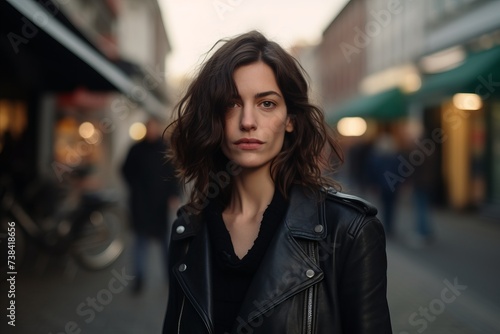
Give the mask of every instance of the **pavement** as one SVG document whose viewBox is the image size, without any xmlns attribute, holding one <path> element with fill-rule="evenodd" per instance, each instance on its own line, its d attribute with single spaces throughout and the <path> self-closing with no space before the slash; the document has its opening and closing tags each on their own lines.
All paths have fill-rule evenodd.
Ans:
<svg viewBox="0 0 500 334">
<path fill-rule="evenodd" d="M 477 334 L 500 333 L 500 290 L 498 286 L 500 246 L 500 222 L 471 213 L 459 213 L 448 210 L 433 210 L 432 215 L 436 233 L 434 243 L 424 246 L 412 243 L 414 212 L 410 205 L 404 204 L 398 208 L 397 217 L 396 236 L 388 241 L 387 247 L 388 261 L 388 298 L 394 334 L 432 333 Z M 70 259 L 52 260 L 41 254 L 34 255 L 28 268 L 16 276 L 16 327 L 8 326 L 4 313 L 7 307 L 6 284 L 2 282 L 0 333 L 47 334 L 76 333 L 106 334 L 121 333 L 160 333 L 168 294 L 161 265 L 160 246 L 154 243 L 150 251 L 149 272 L 143 292 L 137 295 L 132 293 L 132 272 L 129 247 L 111 268 L 95 272 L 88 272 L 81 269 Z"/>
<path fill-rule="evenodd" d="M 387 248 L 388 260 L 388 298 L 393 324 L 393 332 L 397 334 L 422 333 L 448 333 L 467 334 L 471 333 L 486 334 L 500 333 L 500 289 L 498 283 L 500 272 L 499 260 L 500 252 L 500 222 L 473 214 L 460 213 L 440 210 L 432 210 L 435 233 L 435 241 L 429 245 L 416 245 L 413 241 L 413 211 L 411 207 L 400 207 L 397 214 L 398 232 L 396 238 L 388 240 Z"/>
<path fill-rule="evenodd" d="M 4 315 L 4 289 L 2 289 L 2 316 L 0 326 L 0 333 L 32 334 L 36 333 L 51 334 L 81 334 L 85 333 L 98 334 L 121 333 L 125 334 L 160 333 L 165 312 L 168 293 L 166 282 L 161 265 L 161 246 L 154 243 L 150 246 L 149 270 L 142 293 L 136 294 L 132 293 L 133 275 L 131 261 L 130 246 L 112 266 L 100 271 L 91 272 L 80 269 L 71 258 L 54 260 L 48 259 L 42 254 L 31 260 L 30 267 L 17 275 L 16 282 L 16 327 L 6 325 L 8 320 Z M 127 243 L 131 245 L 130 234 Z"/>
</svg>

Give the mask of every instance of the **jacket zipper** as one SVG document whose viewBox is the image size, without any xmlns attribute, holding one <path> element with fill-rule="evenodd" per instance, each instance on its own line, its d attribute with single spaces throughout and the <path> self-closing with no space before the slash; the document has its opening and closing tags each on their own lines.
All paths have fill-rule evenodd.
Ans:
<svg viewBox="0 0 500 334">
<path fill-rule="evenodd" d="M 180 334 L 181 321 L 182 319 L 185 302 L 186 297 L 183 293 L 183 296 L 180 313 L 179 312 L 178 327 L 178 332 L 176 333 Z M 185 255 L 186 255 L 189 249 L 190 244 L 188 243 L 186 243 L 184 254 Z"/>
<path fill-rule="evenodd" d="M 181 321 L 183 313 L 185 301 L 185 296 L 183 296 L 182 305 L 181 303 L 181 308 L 178 321 L 178 332 L 176 333 L 180 334 Z"/>
<path fill-rule="evenodd" d="M 305 330 L 306 330 L 306 334 L 311 334 L 313 333 L 313 329 L 314 295 L 314 289 L 315 289 L 314 285 L 307 290 L 306 299 L 306 312 L 305 317 L 306 317 L 305 321 L 306 325 Z M 313 242 L 309 242 L 308 245 L 308 252 L 311 257 L 316 260 L 315 248 Z"/>
<path fill-rule="evenodd" d="M 307 304 L 306 323 L 306 333 L 308 334 L 312 334 L 312 328 L 313 308 L 313 289 L 312 287 L 308 289 L 307 296 Z"/>
</svg>

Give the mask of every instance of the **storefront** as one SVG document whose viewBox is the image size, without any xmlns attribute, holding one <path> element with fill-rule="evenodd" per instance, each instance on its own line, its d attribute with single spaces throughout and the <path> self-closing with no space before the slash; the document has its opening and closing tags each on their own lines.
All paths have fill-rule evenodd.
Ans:
<svg viewBox="0 0 500 334">
<path fill-rule="evenodd" d="M 500 101 L 497 100 L 490 104 L 490 111 L 487 118 L 487 158 L 488 184 L 490 185 L 488 188 L 488 202 L 489 206 L 488 209 L 492 215 L 500 216 Z"/>
<path fill-rule="evenodd" d="M 442 176 L 445 189 L 444 193 L 448 204 L 457 209 L 477 208 L 485 209 L 498 202 L 499 179 L 497 174 L 498 166 L 498 153 L 495 153 L 497 138 L 500 134 L 496 129 L 495 120 L 500 92 L 500 46 L 478 51 L 470 51 L 459 65 L 452 69 L 424 77 L 421 89 L 410 97 L 411 102 L 421 105 L 425 113 L 439 113 L 439 123 L 433 123 L 442 129 L 445 136 L 442 145 Z"/>
<path fill-rule="evenodd" d="M 164 103 L 159 101 L 154 94 L 154 88 L 150 87 L 151 81 L 134 65 L 119 59 L 110 59 L 88 41 L 59 10 L 58 4 L 50 1 L 22 0 L 0 2 L 0 32 L 3 37 L 0 41 L 0 151 L 2 157 L 2 173 L 22 172 L 20 179 L 29 180 L 39 177 L 51 177 L 60 181 L 61 173 L 72 170 L 80 165 L 100 163 L 103 168 L 109 168 L 111 146 L 121 126 L 128 128 L 128 123 L 117 122 L 139 110 L 155 114 L 164 112 Z M 17 167 L 17 160 L 22 162 L 23 170 Z"/>
</svg>

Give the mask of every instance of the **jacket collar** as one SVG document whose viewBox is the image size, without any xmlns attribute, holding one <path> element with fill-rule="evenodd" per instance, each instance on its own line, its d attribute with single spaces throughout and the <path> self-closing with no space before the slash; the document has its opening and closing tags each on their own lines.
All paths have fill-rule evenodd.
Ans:
<svg viewBox="0 0 500 334">
<path fill-rule="evenodd" d="M 299 186 L 294 186 L 291 190 L 289 200 L 289 204 L 287 212 L 284 219 L 286 225 L 293 236 L 313 240 L 319 240 L 325 238 L 327 234 L 326 228 L 326 224 L 322 221 L 324 205 L 321 205 L 316 196 L 327 195 L 322 193 L 316 195 L 309 192 L 303 187 Z M 173 239 L 177 240 L 195 236 L 203 229 L 203 223 L 200 215 L 189 215 L 187 209 L 181 208 L 178 212 L 178 216 L 182 217 L 184 222 L 182 224 L 183 232 L 174 234 Z"/>
<path fill-rule="evenodd" d="M 252 281 L 236 322 L 240 329 L 244 326 L 252 326 L 253 321 L 283 301 L 315 284 L 323 278 L 323 273 L 313 258 L 309 256 L 296 238 L 311 240 L 318 240 L 324 238 L 326 234 L 326 225 L 320 220 L 322 207 L 313 196 L 308 196 L 301 187 L 293 187 L 290 196 L 289 207 L 284 219 L 284 223 L 279 226 L 262 262 Z M 199 216 L 184 222 L 182 235 L 174 236 L 174 240 L 189 237 L 193 237 L 186 254 L 174 267 L 175 274 L 185 294 L 202 318 L 209 333 L 213 333 L 213 313 L 211 297 L 211 271 L 212 263 L 208 232 Z"/>
<path fill-rule="evenodd" d="M 326 225 L 322 220 L 323 215 L 324 205 L 320 205 L 320 201 L 314 196 L 321 196 L 323 193 L 316 195 L 309 192 L 304 188 L 299 186 L 296 186 L 291 189 L 290 200 L 288 210 L 285 216 L 285 224 L 288 228 L 293 236 L 313 240 L 319 240 L 325 238 L 327 234 Z"/>
</svg>

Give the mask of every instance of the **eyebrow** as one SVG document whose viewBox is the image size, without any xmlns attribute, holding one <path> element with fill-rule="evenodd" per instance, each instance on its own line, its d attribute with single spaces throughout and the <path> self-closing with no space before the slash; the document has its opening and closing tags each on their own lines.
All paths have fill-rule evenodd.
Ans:
<svg viewBox="0 0 500 334">
<path fill-rule="evenodd" d="M 267 91 L 255 94 L 255 98 L 259 98 L 264 97 L 270 95 L 275 95 L 281 98 L 283 97 L 278 93 L 277 92 L 270 90 L 272 91 Z"/>
<path fill-rule="evenodd" d="M 254 95 L 254 98 L 258 99 L 259 98 L 265 97 L 271 95 L 275 95 L 279 97 L 280 98 L 282 98 L 282 96 L 278 93 L 275 91 L 270 90 L 272 91 L 267 91 L 258 93 Z M 236 99 L 240 99 L 240 97 L 241 96 L 237 95 L 233 97 Z"/>
</svg>

